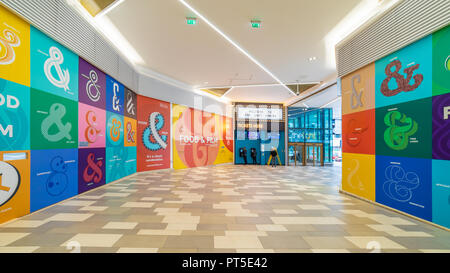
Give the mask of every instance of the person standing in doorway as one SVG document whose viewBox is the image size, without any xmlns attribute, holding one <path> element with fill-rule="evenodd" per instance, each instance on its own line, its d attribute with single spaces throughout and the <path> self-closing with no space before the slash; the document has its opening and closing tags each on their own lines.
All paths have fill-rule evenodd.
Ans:
<svg viewBox="0 0 450 273">
<path fill-rule="evenodd" d="M 277 150 L 273 147 L 272 146 L 271 153 L 271 158 L 272 156 L 271 165 L 272 167 L 276 167 L 277 163 L 276 161 L 278 156 Z"/>
<path fill-rule="evenodd" d="M 255 148 L 251 148 L 251 157 L 253 161 L 253 164 L 256 165 L 257 163 L 257 158 L 256 160 L 257 156 L 257 153 Z"/>
<path fill-rule="evenodd" d="M 244 161 L 245 165 L 249 164 L 247 162 L 247 153 L 248 155 L 246 147 L 243 148 L 243 153 Z"/>
</svg>

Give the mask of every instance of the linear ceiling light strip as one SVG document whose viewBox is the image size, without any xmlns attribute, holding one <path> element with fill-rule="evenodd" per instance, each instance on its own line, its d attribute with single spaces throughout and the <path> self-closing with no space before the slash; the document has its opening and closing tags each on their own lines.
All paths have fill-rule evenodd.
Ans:
<svg viewBox="0 0 450 273">
<path fill-rule="evenodd" d="M 191 6 L 184 0 L 179 0 L 181 3 L 194 13 L 205 22 L 214 30 L 218 33 L 236 48 L 258 66 L 268 74 L 281 85 L 285 87 L 289 92 L 296 96 L 296 94 L 290 89 L 279 79 L 265 67 L 258 61 L 236 43 L 206 18 Z"/>
</svg>

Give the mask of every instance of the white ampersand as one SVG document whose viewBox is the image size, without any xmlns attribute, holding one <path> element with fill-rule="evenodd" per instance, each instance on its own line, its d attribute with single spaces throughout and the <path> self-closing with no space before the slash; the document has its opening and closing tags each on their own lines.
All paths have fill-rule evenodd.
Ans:
<svg viewBox="0 0 450 273">
<path fill-rule="evenodd" d="M 117 95 L 120 91 L 119 89 L 119 85 L 116 83 L 114 83 L 113 90 L 114 93 L 113 98 L 113 109 L 116 111 L 120 111 L 120 106 L 119 104 L 120 100 Z"/>
<path fill-rule="evenodd" d="M 66 92 L 70 90 L 69 86 L 70 78 L 70 74 L 68 69 L 62 70 L 61 66 L 64 62 L 64 57 L 61 51 L 56 47 L 51 47 L 49 51 L 50 58 L 45 61 L 44 67 L 44 71 L 46 76 L 51 83 L 55 86 L 59 88 L 63 88 Z M 52 73 L 52 68 L 56 69 L 58 79 L 55 78 Z"/>
</svg>

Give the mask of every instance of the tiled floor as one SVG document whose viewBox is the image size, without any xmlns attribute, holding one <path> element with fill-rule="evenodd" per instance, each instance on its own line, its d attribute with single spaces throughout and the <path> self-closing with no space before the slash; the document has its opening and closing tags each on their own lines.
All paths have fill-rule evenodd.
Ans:
<svg viewBox="0 0 450 273">
<path fill-rule="evenodd" d="M 339 193 L 340 167 L 291 167 L 243 166 L 223 165 L 219 166 L 182 170 L 167 170 L 135 175 L 122 181 L 85 194 L 42 211 L 7 224 L 0 227 L 0 252 L 184 252 L 374 252 L 450 252 L 450 232 L 443 230 Z"/>
</svg>

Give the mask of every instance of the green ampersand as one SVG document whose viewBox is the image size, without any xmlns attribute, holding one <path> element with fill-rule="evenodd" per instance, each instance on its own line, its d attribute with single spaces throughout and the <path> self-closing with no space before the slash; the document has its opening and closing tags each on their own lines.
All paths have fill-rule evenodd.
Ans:
<svg viewBox="0 0 450 273">
<path fill-rule="evenodd" d="M 408 145 L 408 141 L 410 136 L 416 133 L 418 129 L 418 125 L 415 121 L 403 114 L 397 111 L 392 111 L 385 115 L 384 122 L 388 127 L 384 133 L 384 139 L 387 145 L 391 148 L 395 150 L 404 150 Z"/>
</svg>

